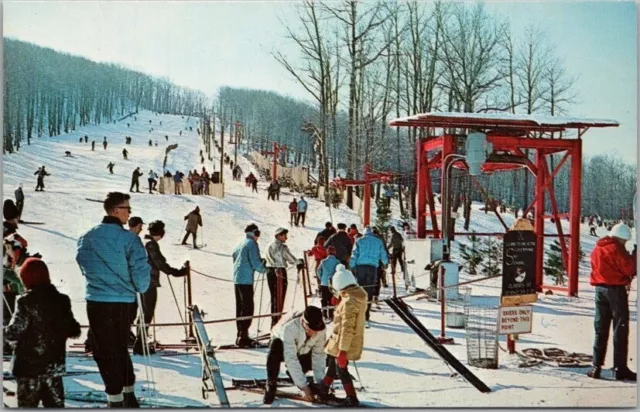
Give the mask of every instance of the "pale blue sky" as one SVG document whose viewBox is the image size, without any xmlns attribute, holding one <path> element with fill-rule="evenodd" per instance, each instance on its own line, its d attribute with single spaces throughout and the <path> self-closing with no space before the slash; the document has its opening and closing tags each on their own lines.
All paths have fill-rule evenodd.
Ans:
<svg viewBox="0 0 640 412">
<path fill-rule="evenodd" d="M 18 2 L 4 1 L 3 6 L 3 35 L 89 58 L 96 61 L 119 63 L 153 75 L 167 77 L 176 83 L 201 90 L 210 95 L 221 85 L 268 89 L 309 100 L 308 95 L 271 56 L 270 52 L 279 49 L 292 58 L 298 53 L 285 38 L 281 20 L 294 21 L 294 2 L 201 2 L 67 1 Z M 489 11 L 507 18 L 516 36 L 532 21 L 546 32 L 558 55 L 562 57 L 568 72 L 579 77 L 575 88 L 579 99 L 568 115 L 614 119 L 622 123 L 618 129 L 592 130 L 585 135 L 584 155 L 617 151 L 627 162 L 637 163 L 637 11 L 634 2 L 486 2 Z"/>
</svg>

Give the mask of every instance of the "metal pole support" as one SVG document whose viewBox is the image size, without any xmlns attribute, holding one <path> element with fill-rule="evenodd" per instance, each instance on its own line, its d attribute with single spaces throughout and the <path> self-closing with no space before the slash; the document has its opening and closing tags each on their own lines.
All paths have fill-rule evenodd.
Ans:
<svg viewBox="0 0 640 412">
<path fill-rule="evenodd" d="M 441 265 L 440 268 L 439 279 L 439 283 L 441 310 L 441 334 L 435 339 L 441 344 L 453 344 L 455 343 L 453 338 L 446 338 L 445 323 L 446 313 L 445 309 L 446 295 L 446 289 L 444 283 L 444 276 L 445 270 Z"/>
</svg>

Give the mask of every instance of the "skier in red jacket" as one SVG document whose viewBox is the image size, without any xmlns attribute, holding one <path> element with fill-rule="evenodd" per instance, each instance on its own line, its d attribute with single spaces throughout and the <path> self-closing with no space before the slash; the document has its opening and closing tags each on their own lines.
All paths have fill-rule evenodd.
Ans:
<svg viewBox="0 0 640 412">
<path fill-rule="evenodd" d="M 626 242 L 631 239 L 631 232 L 628 226 L 621 222 L 612 227 L 609 235 L 599 240 L 591 254 L 591 267 L 590 284 L 595 287 L 595 318 L 594 322 L 595 332 L 593 366 L 587 375 L 595 379 L 599 379 L 606 352 L 610 326 L 613 321 L 614 369 L 615 380 L 629 380 L 636 381 L 637 375 L 629 369 L 627 365 L 629 322 L 628 288 L 632 280 L 636 275 L 637 247 L 631 255 L 625 248 Z"/>
</svg>

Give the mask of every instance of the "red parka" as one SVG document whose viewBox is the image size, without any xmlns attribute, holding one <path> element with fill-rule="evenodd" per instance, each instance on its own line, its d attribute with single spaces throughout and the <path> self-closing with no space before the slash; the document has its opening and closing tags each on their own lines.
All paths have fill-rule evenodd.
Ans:
<svg viewBox="0 0 640 412">
<path fill-rule="evenodd" d="M 609 286 L 622 285 L 628 285 L 631 281 L 632 277 L 636 274 L 636 267 L 637 257 L 635 253 L 631 254 L 626 250 L 624 246 L 611 237 L 607 236 L 599 240 L 591 254 L 591 266 L 590 283 L 592 286 L 603 285 Z"/>
</svg>

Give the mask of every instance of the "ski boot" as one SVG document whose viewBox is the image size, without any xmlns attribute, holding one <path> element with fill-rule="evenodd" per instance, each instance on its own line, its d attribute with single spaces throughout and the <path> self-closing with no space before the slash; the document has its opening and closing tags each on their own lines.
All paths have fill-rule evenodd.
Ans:
<svg viewBox="0 0 640 412">
<path fill-rule="evenodd" d="M 360 404 L 358 398 L 355 396 L 347 396 L 343 401 L 341 404 L 342 407 L 358 407 Z"/>
<path fill-rule="evenodd" d="M 338 399 L 332 391 L 330 386 L 322 381 L 321 382 L 315 383 L 310 386 L 312 393 L 322 402 L 343 402 L 345 399 Z"/>
<path fill-rule="evenodd" d="M 140 405 L 136 396 L 134 392 L 123 392 L 123 408 L 140 408 Z"/>
<path fill-rule="evenodd" d="M 275 381 L 268 380 L 266 384 L 264 397 L 263 398 L 263 403 L 266 404 L 272 404 L 272 403 L 275 398 L 275 396 L 277 388 L 277 382 Z"/>
<path fill-rule="evenodd" d="M 614 371 L 614 375 L 616 380 L 637 381 L 637 373 L 632 371 L 627 367 L 622 367 L 624 368 L 616 368 Z"/>
<path fill-rule="evenodd" d="M 594 379 L 600 379 L 601 375 L 601 367 L 599 366 L 594 366 L 587 372 L 587 376 Z"/>
</svg>

